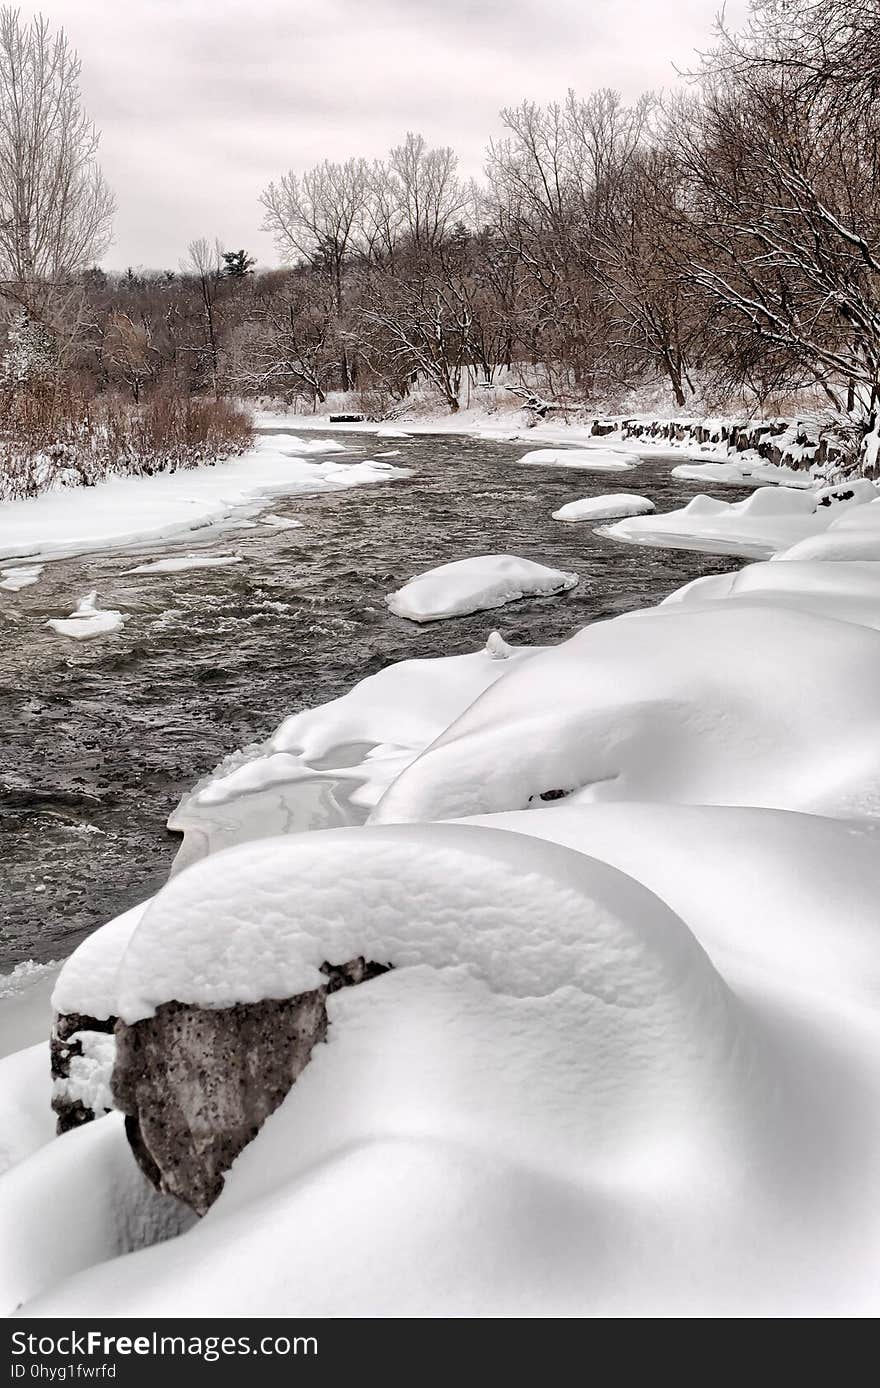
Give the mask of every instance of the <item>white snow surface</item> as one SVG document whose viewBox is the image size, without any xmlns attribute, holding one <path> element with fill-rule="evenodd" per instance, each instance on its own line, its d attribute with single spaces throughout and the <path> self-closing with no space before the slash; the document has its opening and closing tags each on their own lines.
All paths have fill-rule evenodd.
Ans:
<svg viewBox="0 0 880 1388">
<path fill-rule="evenodd" d="M 104 481 L 92 488 L 79 487 L 47 492 L 37 497 L 0 504 L 0 557 L 53 558 L 174 538 L 212 526 L 218 528 L 259 512 L 270 497 L 327 491 L 396 480 L 408 476 L 408 471 L 385 463 L 316 461 L 290 453 L 272 439 L 263 439 L 251 452 L 219 464 L 142 477 L 122 477 Z"/>
<path fill-rule="evenodd" d="M 655 510 L 654 503 L 647 498 L 636 494 L 619 493 L 580 499 L 565 504 L 552 514 L 553 518 L 560 521 L 571 522 L 596 520 L 651 513 Z"/>
<path fill-rule="evenodd" d="M 76 640 L 88 640 L 115 633 L 122 627 L 125 619 L 122 613 L 113 609 L 100 609 L 97 604 L 97 592 L 93 591 L 83 597 L 71 615 L 65 619 L 48 619 L 45 624 L 59 635 Z"/>
<path fill-rule="evenodd" d="M 640 459 L 637 453 L 597 446 L 588 448 L 556 448 L 532 450 L 519 459 L 520 464 L 564 467 L 592 471 L 619 471 L 630 470 L 639 464 Z"/>
<path fill-rule="evenodd" d="M 572 589 L 579 581 L 577 574 L 552 568 L 512 555 L 485 555 L 446 563 L 416 576 L 385 599 L 392 613 L 418 623 L 448 619 L 482 610 L 490 610 L 525 597 L 554 595 Z"/>
</svg>

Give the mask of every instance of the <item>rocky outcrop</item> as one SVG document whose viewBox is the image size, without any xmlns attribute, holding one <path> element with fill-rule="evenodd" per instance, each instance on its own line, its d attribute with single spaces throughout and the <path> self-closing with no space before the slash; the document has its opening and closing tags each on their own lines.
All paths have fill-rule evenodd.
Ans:
<svg viewBox="0 0 880 1388">
<path fill-rule="evenodd" d="M 314 1047 L 327 1033 L 326 997 L 337 989 L 364 982 L 386 971 L 387 966 L 356 959 L 339 966 L 323 965 L 327 985 L 289 999 L 269 999 L 218 1010 L 171 1001 L 159 1007 L 153 1016 L 130 1025 L 116 1023 L 116 1059 L 112 1084 L 116 1106 L 124 1113 L 128 1141 L 141 1168 L 156 1188 L 176 1196 L 203 1215 L 222 1191 L 225 1172 L 281 1102 L 308 1062 Z"/>
<path fill-rule="evenodd" d="M 52 1107 L 57 1116 L 57 1132 L 61 1134 L 103 1115 L 111 1107 L 109 1083 L 113 1060 L 115 1018 L 100 1019 L 78 1013 L 56 1015 L 50 1040 L 51 1071 L 53 1082 Z"/>
</svg>

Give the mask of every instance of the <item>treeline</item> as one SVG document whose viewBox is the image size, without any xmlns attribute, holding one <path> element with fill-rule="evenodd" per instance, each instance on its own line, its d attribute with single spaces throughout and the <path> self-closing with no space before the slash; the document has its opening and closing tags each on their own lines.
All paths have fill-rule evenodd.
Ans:
<svg viewBox="0 0 880 1388">
<path fill-rule="evenodd" d="M 854 448 L 873 426 L 880 380 L 880 8 L 875 0 L 768 0 L 755 4 L 744 32 L 719 31 L 681 91 L 664 101 L 650 94 L 630 105 L 608 90 L 542 107 L 528 102 L 502 113 L 503 135 L 488 146 L 484 179 L 477 183 L 460 178 L 454 153 L 411 134 L 382 161 L 322 162 L 304 174 L 287 173 L 263 193 L 263 211 L 286 268 L 255 273 L 248 256 L 202 240 L 191 244 L 182 267 L 159 274 L 111 276 L 71 264 L 42 277 L 54 287 L 43 299 L 8 283 L 7 302 L 18 304 L 5 363 L 8 383 L 63 372 L 86 390 L 127 392 L 134 401 L 170 384 L 186 392 L 280 397 L 315 407 L 335 391 L 353 391 L 370 412 L 384 412 L 426 386 L 453 411 L 459 407 L 464 378 L 491 386 L 499 374 L 558 401 L 606 400 L 639 382 L 665 377 L 680 408 L 699 390 L 703 398 L 743 397 L 762 408 L 809 393 L 851 429 Z"/>
</svg>

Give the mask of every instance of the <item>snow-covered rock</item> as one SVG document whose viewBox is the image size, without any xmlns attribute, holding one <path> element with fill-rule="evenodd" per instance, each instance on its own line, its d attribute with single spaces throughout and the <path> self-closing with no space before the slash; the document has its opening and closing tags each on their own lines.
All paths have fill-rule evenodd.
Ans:
<svg viewBox="0 0 880 1388">
<path fill-rule="evenodd" d="M 547 596 L 570 590 L 579 582 L 577 574 L 552 568 L 512 555 L 486 555 L 446 563 L 416 576 L 397 591 L 387 596 L 386 603 L 394 614 L 419 623 L 446 619 L 495 608 L 526 597 Z"/>
<path fill-rule="evenodd" d="M 619 493 L 576 500 L 565 504 L 552 514 L 554 519 L 567 522 L 599 520 L 652 513 L 655 509 L 654 503 L 647 498 L 636 494 Z"/>
<path fill-rule="evenodd" d="M 97 592 L 93 591 L 83 597 L 68 619 L 48 619 L 46 625 L 58 634 L 76 640 L 87 640 L 112 634 L 121 628 L 125 620 L 123 613 L 113 609 L 100 609 L 97 605 Z"/>
<path fill-rule="evenodd" d="M 522 464 L 573 468 L 591 471 L 617 471 L 630 470 L 639 464 L 639 455 L 620 450 L 592 447 L 590 448 L 556 448 L 533 450 L 527 453 L 518 461 Z"/>
</svg>

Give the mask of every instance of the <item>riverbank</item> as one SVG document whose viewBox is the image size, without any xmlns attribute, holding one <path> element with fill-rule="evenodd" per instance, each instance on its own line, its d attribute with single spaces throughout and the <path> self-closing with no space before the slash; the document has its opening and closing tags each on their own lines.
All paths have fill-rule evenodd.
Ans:
<svg viewBox="0 0 880 1388">
<path fill-rule="evenodd" d="M 305 599 L 325 594 L 323 623 L 346 592 L 348 633 L 297 638 L 269 626 L 279 671 L 274 712 L 292 715 L 261 745 L 242 748 L 190 792 L 175 820 L 187 837 L 181 867 L 149 908 L 91 936 L 62 972 L 55 1006 L 89 1016 L 83 1060 L 59 1091 L 70 1100 L 106 1103 L 107 1019 L 118 1017 L 118 1094 L 168 1185 L 207 1213 L 199 1222 L 143 1182 L 116 1111 L 55 1140 L 33 1113 L 45 1045 L 0 1068 L 7 1112 L 27 1147 L 0 1183 L 0 1245 L 50 1251 L 0 1271 L 0 1297 L 34 1315 L 164 1314 L 249 1315 L 874 1315 L 880 1254 L 880 962 L 874 910 L 880 887 L 880 591 L 873 562 L 822 557 L 731 568 L 729 560 L 620 543 L 551 517 L 576 492 L 605 493 L 608 475 L 522 463 L 522 444 L 413 433 L 387 443 L 412 474 L 393 488 L 393 508 L 368 489 L 296 500 L 303 526 L 273 539 L 276 572 L 295 584 L 310 563 Z M 391 614 L 383 598 L 434 563 L 488 551 L 517 553 L 580 575 L 570 591 L 420 628 Z M 221 1060 L 198 1117 L 219 1144 L 242 1064 L 260 1131 L 215 1182 L 174 1116 L 188 1102 L 167 1017 L 182 1015 L 217 1036 Z M 652 454 L 627 474 L 663 515 L 675 514 L 698 486 Z M 259 687 L 260 661 L 228 630 L 242 678 L 216 690 L 217 725 Z M 300 1072 L 287 1069 L 279 1027 L 307 1027 L 318 996 L 328 1032 Z M 229 599 L 247 564 L 164 578 Z M 137 1084 L 162 1095 L 163 1134 L 132 1096 L 131 1056 L 144 1056 Z M 771 489 L 771 507 L 814 513 L 819 493 Z M 361 962 L 373 972 L 321 999 L 327 972 Z M 166 730 L 183 703 L 166 680 L 155 726 Z M 193 680 L 191 645 L 175 678 Z M 418 659 L 384 668 L 393 649 Z M 505 636 L 480 651 L 490 624 Z M 49 1212 L 45 1191 L 67 1192 Z M 880 510 L 867 496 L 851 513 Z M 39 584 L 13 599 L 32 604 Z"/>
</svg>

